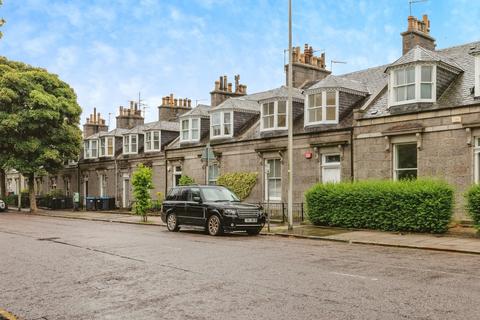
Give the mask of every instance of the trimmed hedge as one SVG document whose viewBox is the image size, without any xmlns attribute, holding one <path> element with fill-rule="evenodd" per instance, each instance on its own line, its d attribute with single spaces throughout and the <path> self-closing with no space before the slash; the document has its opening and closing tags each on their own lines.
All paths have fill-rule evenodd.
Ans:
<svg viewBox="0 0 480 320">
<path fill-rule="evenodd" d="M 192 178 L 186 175 L 182 175 L 179 180 L 179 185 L 182 186 L 186 186 L 190 185 L 195 184 L 195 180 Z"/>
<path fill-rule="evenodd" d="M 222 175 L 218 177 L 217 181 L 217 185 L 225 186 L 231 190 L 242 200 L 246 199 L 250 195 L 251 191 L 256 184 L 257 180 L 257 172 L 235 172 L 233 173 L 227 173 Z"/>
<path fill-rule="evenodd" d="M 467 209 L 469 214 L 473 221 L 475 227 L 480 231 L 480 185 L 473 185 L 468 191 L 465 196 L 467 201 Z"/>
<path fill-rule="evenodd" d="M 375 229 L 387 231 L 406 231 L 440 233 L 446 232 L 453 213 L 454 193 L 453 188 L 444 182 L 431 180 L 407 180 L 405 181 L 365 181 L 349 183 L 325 184 L 317 184 L 307 191 L 305 195 L 308 215 L 311 222 L 316 225 L 324 225 L 351 228 L 358 228 Z"/>
</svg>

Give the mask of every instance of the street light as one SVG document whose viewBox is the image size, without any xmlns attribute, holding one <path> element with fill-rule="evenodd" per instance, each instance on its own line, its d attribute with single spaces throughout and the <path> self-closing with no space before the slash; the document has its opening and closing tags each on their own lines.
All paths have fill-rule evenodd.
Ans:
<svg viewBox="0 0 480 320">
<path fill-rule="evenodd" d="M 288 212 L 288 230 L 293 230 L 293 110 L 292 103 L 293 105 L 292 92 L 293 65 L 292 52 L 292 0 L 289 0 L 289 56 L 288 79 Z"/>
</svg>

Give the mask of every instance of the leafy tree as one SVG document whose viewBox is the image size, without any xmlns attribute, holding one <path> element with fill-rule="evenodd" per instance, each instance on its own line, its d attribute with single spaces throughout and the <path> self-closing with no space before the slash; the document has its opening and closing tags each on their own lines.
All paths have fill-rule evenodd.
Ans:
<svg viewBox="0 0 480 320">
<path fill-rule="evenodd" d="M 191 185 L 195 183 L 195 180 L 192 178 L 186 175 L 182 175 L 179 180 L 179 185 L 182 186 Z"/>
<path fill-rule="evenodd" d="M 35 175 L 56 172 L 63 167 L 64 163 L 68 160 L 77 158 L 80 151 L 82 138 L 79 126 L 81 109 L 77 102 L 76 94 L 70 86 L 59 79 L 57 75 L 50 74 L 46 70 L 29 66 L 22 63 L 9 61 L 5 57 L 0 57 L 0 151 L 0 164 L 8 168 L 14 168 L 28 179 L 30 203 L 30 208 L 32 212 L 36 211 L 35 192 Z"/>
<path fill-rule="evenodd" d="M 147 222 L 147 212 L 151 207 L 152 203 L 150 194 L 150 190 L 154 188 L 153 185 L 153 178 L 152 180 L 153 173 L 151 168 L 147 167 L 142 164 L 140 164 L 137 168 L 132 177 L 133 192 L 135 200 L 135 207 L 136 213 L 142 215 L 142 222 Z"/>
</svg>

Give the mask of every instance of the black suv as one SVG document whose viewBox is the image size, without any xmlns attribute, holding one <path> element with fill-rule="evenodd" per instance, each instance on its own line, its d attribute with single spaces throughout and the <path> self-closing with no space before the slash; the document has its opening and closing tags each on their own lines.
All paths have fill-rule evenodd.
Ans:
<svg viewBox="0 0 480 320">
<path fill-rule="evenodd" d="M 214 236 L 231 231 L 245 231 L 251 235 L 257 235 L 262 229 L 265 223 L 265 216 L 260 205 L 241 203 L 239 199 L 233 192 L 226 188 L 221 186 L 182 186 L 172 188 L 169 192 L 162 206 L 162 219 L 167 225 L 168 230 L 173 232 L 179 230 L 181 225 L 199 226 L 204 228 L 209 234 Z"/>
</svg>

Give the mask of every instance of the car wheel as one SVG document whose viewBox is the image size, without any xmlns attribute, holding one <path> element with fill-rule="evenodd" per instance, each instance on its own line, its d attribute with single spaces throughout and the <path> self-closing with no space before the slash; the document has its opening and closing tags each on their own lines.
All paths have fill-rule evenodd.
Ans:
<svg viewBox="0 0 480 320">
<path fill-rule="evenodd" d="M 216 236 L 221 235 L 223 232 L 223 228 L 221 224 L 221 220 L 220 220 L 219 216 L 214 214 L 215 215 L 211 215 L 207 223 L 207 230 L 209 235 Z"/>
<path fill-rule="evenodd" d="M 176 214 L 172 213 L 168 215 L 166 219 L 167 229 L 172 232 L 176 232 L 180 229 L 178 224 L 178 220 Z"/>
<path fill-rule="evenodd" d="M 261 231 L 264 228 L 260 227 L 259 228 L 253 229 L 247 229 L 246 231 L 248 235 L 258 235 Z"/>
</svg>

